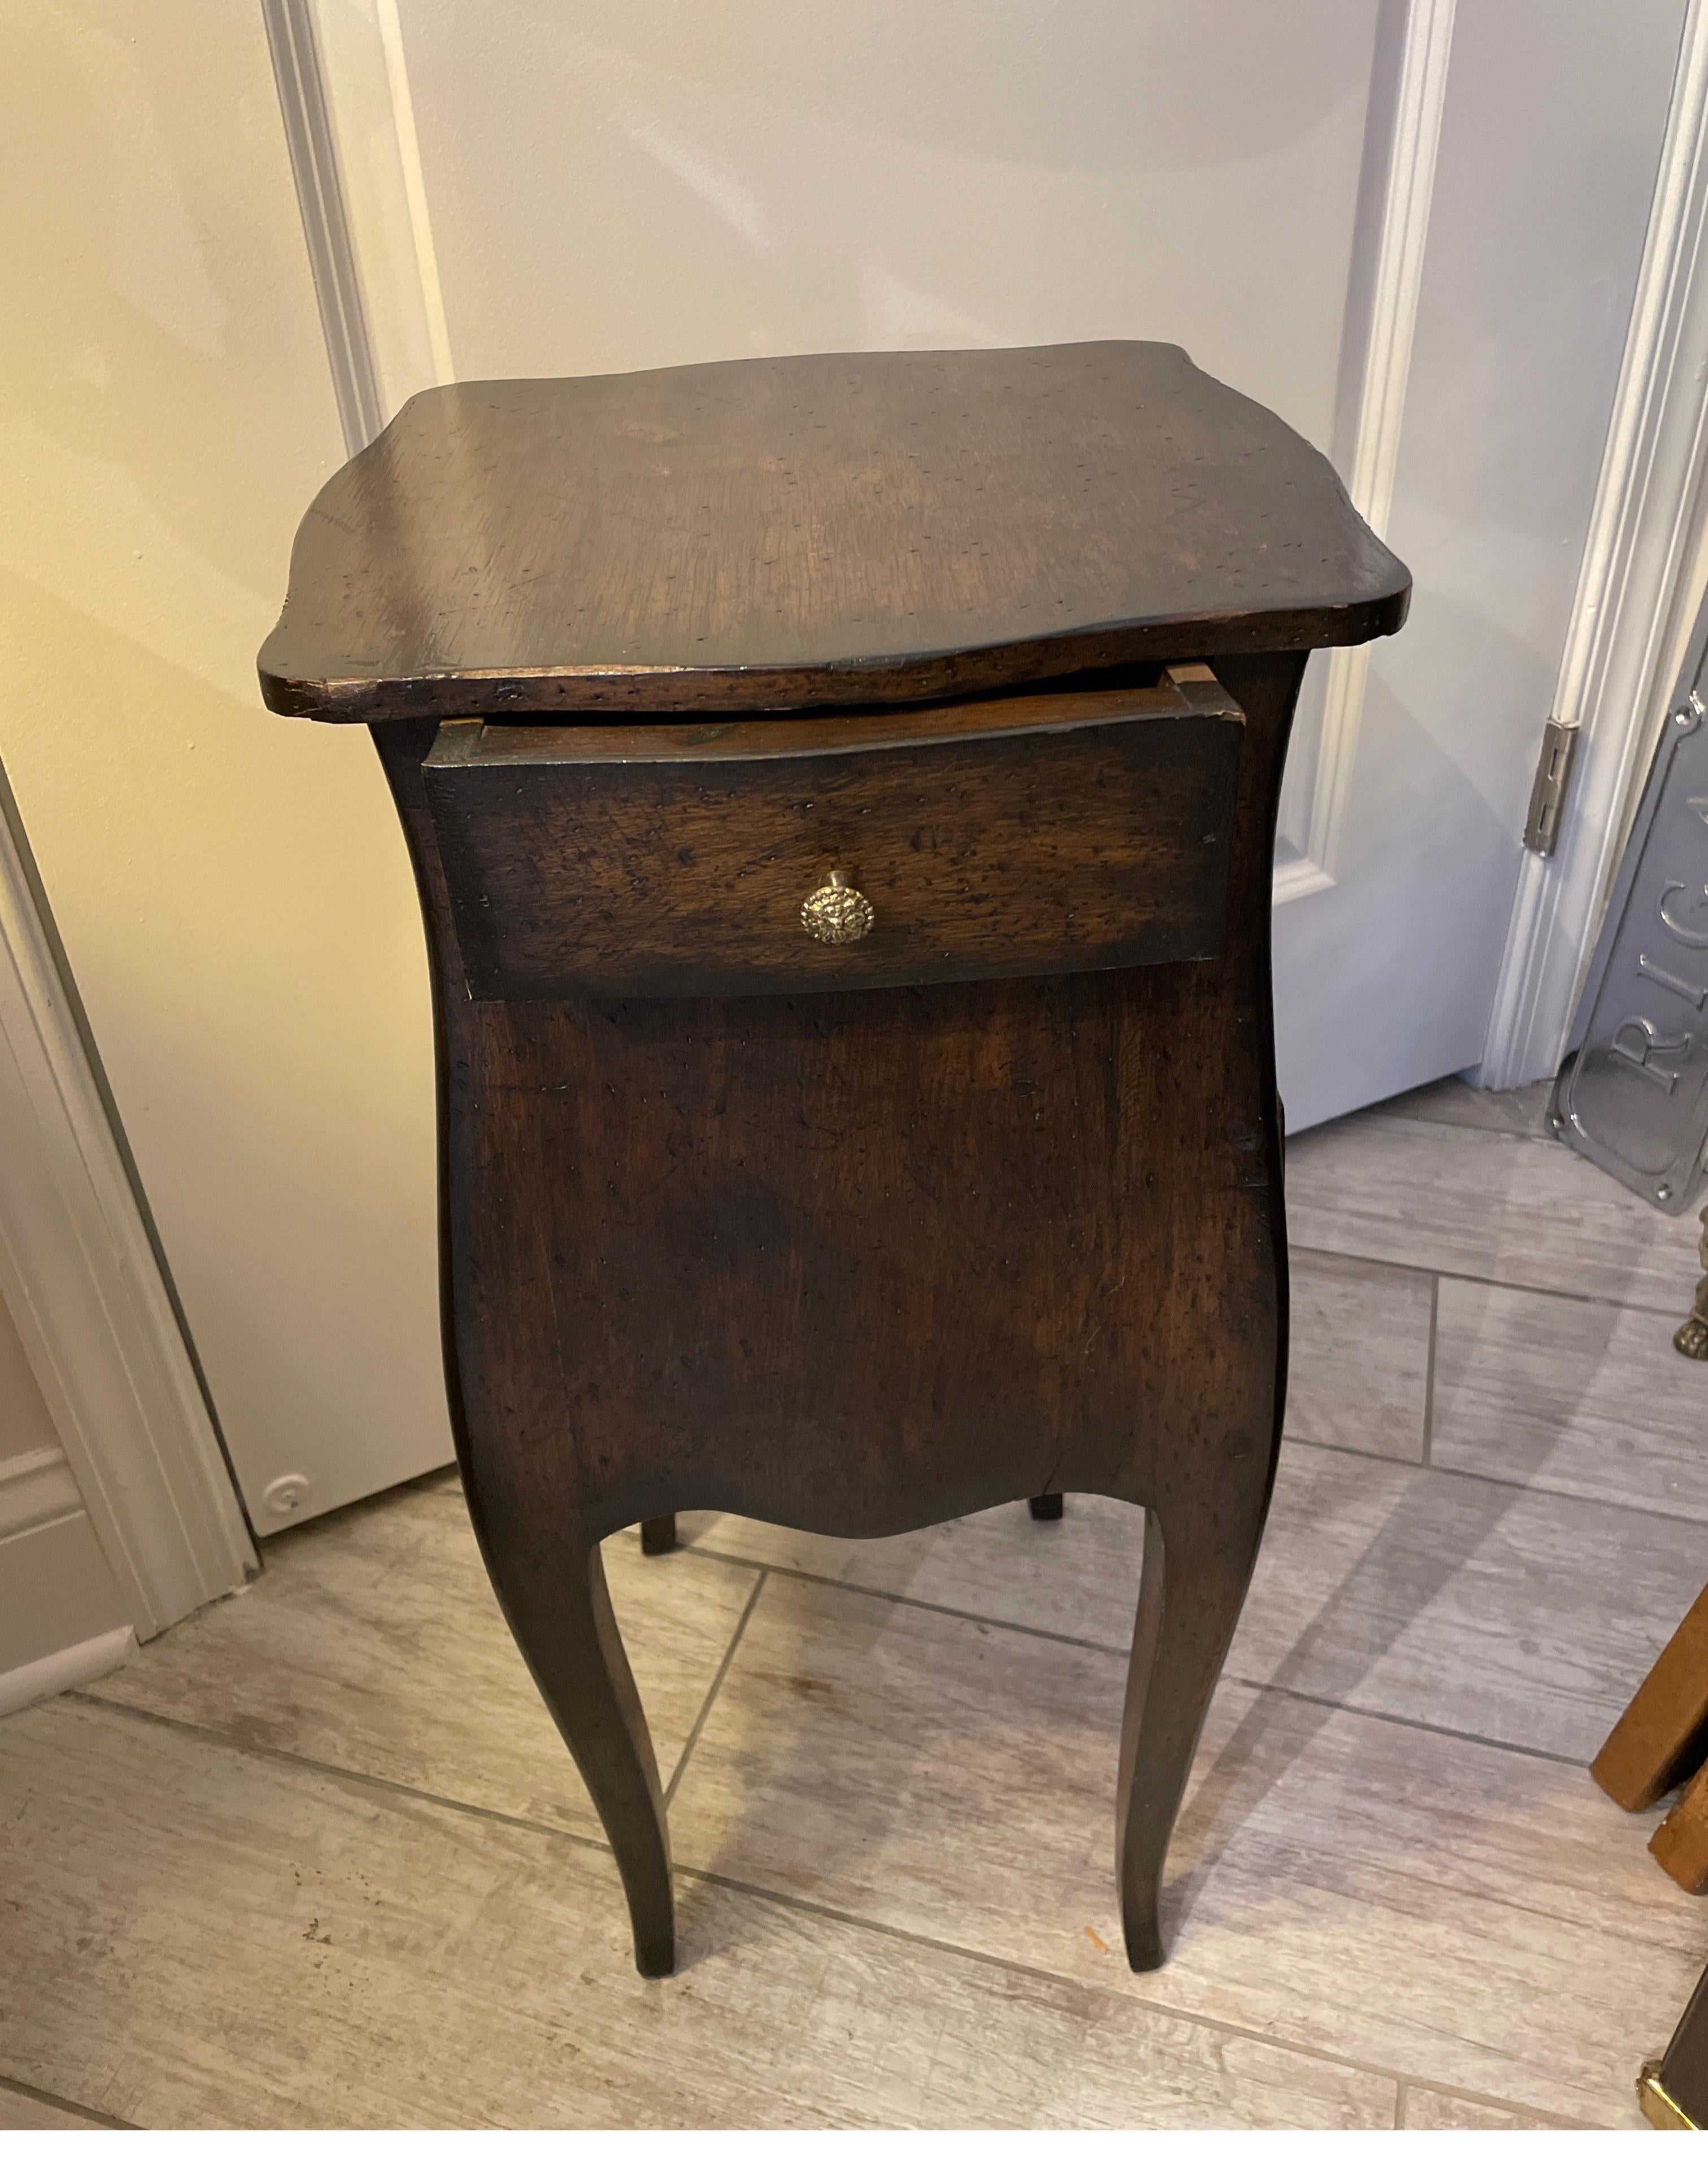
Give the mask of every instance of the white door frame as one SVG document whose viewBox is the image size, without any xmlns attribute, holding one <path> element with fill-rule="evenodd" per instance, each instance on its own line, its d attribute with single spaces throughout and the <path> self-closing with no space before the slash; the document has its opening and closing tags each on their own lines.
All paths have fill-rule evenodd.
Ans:
<svg viewBox="0 0 1708 2181">
<path fill-rule="evenodd" d="M 261 0 L 330 368 L 348 450 L 354 455 L 372 440 L 412 393 L 455 378 L 396 0 Z"/>
<path fill-rule="evenodd" d="M 1661 729 L 1662 713 L 1695 609 L 1708 483 L 1708 0 L 1690 0 L 1636 295 L 1555 699 L 1553 717 L 1579 726 L 1575 769 L 1556 853 L 1547 858 L 1526 852 L 1478 1080 L 1487 1089 L 1509 1089 L 1554 1074 L 1559 1065 L 1628 825 Z"/>
<path fill-rule="evenodd" d="M 138 1638 L 147 1638 L 211 1599 L 240 1588 L 259 1560 L 84 1038 L 14 803 L 0 774 L 0 1287 L 56 1428 L 59 1442 Z"/>
<path fill-rule="evenodd" d="M 1396 63 L 1388 80 L 1380 45 L 1371 85 L 1370 141 L 1366 183 L 1373 212 L 1351 270 L 1347 308 L 1350 414 L 1344 400 L 1334 449 L 1354 505 L 1380 538 L 1386 534 L 1396 483 L 1450 63 L 1456 0 L 1407 0 Z M 1273 898 L 1276 908 L 1336 885 L 1364 712 L 1369 660 L 1369 646 L 1328 653 L 1322 710 L 1312 739 L 1308 719 L 1298 723 L 1284 785 L 1277 830 L 1298 852 L 1276 860 Z"/>
</svg>

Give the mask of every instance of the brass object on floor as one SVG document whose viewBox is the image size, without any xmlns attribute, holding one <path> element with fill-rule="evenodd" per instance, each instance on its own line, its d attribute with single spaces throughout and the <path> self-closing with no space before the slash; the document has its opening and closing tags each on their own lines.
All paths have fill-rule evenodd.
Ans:
<svg viewBox="0 0 1708 2181">
<path fill-rule="evenodd" d="M 1636 2088 L 1639 2107 L 1652 2126 L 1659 2129 L 1696 2131 L 1697 2125 L 1667 2091 L 1661 2077 L 1662 2061 L 1658 2056 L 1646 2062 L 1638 2074 Z"/>
<path fill-rule="evenodd" d="M 1658 2129 L 1700 2131 L 1708 2118 L 1708 1972 L 1704 1973 L 1685 2007 L 1663 2055 L 1646 2062 L 1639 2072 L 1636 2086 L 1639 2106 L 1651 2125 Z"/>
<path fill-rule="evenodd" d="M 1673 1334 L 1673 1344 L 1678 1352 L 1691 1360 L 1708 1361 L 1708 1206 L 1704 1206 L 1701 1215 L 1704 1230 L 1699 1246 L 1699 1258 L 1704 1268 L 1704 1277 L 1698 1283 L 1690 1314 Z"/>
</svg>

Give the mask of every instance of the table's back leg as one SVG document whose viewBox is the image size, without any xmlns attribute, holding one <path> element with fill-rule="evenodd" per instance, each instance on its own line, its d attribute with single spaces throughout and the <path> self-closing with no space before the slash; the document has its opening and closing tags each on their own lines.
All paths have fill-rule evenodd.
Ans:
<svg viewBox="0 0 1708 2181">
<path fill-rule="evenodd" d="M 1160 1896 L 1165 1858 L 1212 1693 L 1231 1640 L 1262 1538 L 1275 1463 L 1259 1449 L 1233 1463 L 1181 1476 L 1147 1512 L 1143 1572 L 1123 1721 L 1117 1799 L 1117 1872 L 1127 1957 L 1135 1971 L 1159 1968 L 1165 1957 L 1160 1927 Z"/>
<path fill-rule="evenodd" d="M 558 1544 L 552 1507 L 524 1507 L 513 1473 L 506 1477 L 504 1507 L 493 1509 L 489 1481 L 471 1497 L 471 1510 L 496 1593 L 519 1648 L 582 1775 L 609 1839 L 628 1900 L 637 1968 L 644 1976 L 668 1976 L 675 1968 L 674 1908 L 666 1815 L 650 1736 L 609 1599 L 599 1545 L 580 1540 Z"/>
</svg>

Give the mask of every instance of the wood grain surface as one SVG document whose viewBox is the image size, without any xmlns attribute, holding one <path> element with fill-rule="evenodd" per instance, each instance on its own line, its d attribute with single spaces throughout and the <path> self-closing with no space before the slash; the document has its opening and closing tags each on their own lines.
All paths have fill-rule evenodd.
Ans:
<svg viewBox="0 0 1708 2181">
<path fill-rule="evenodd" d="M 1271 413 L 1198 370 L 1178 346 L 1105 342 L 1034 349 L 758 359 L 596 378 L 456 384 L 421 392 L 317 497 L 298 535 L 284 613 L 260 656 L 262 691 L 273 710 L 350 721 L 563 709 L 708 710 L 914 700 L 1187 653 L 1295 650 L 1360 642 L 1399 627 L 1409 597 L 1408 575 L 1355 515 L 1328 462 Z"/>
<path fill-rule="evenodd" d="M 724 738 L 647 728 L 442 726 L 423 770 L 470 991 L 477 1000 L 568 997 L 581 991 L 626 997 L 828 991 L 1110 968 L 1209 957 L 1221 943 L 1242 721 L 1239 709 L 1207 675 L 1185 695 L 1153 691 L 967 703 L 929 712 L 731 722 Z M 827 947 L 803 928 L 802 905 L 835 871 L 869 898 L 876 923 L 858 941 Z"/>
<path fill-rule="evenodd" d="M 1621 1808 L 1634 1811 L 1646 1808 L 1699 1769 L 1708 1756 L 1708 1589 L 1704 1589 L 1687 1611 L 1606 1739 L 1591 1766 L 1592 1776 Z M 1708 1806 L 1708 1784 L 1698 1797 L 1694 1828 L 1700 1830 Z"/>
<path fill-rule="evenodd" d="M 1690 1780 L 1650 1840 L 1650 1852 L 1676 1883 L 1688 1893 L 1700 1893 L 1708 1885 L 1708 1766 Z"/>
</svg>

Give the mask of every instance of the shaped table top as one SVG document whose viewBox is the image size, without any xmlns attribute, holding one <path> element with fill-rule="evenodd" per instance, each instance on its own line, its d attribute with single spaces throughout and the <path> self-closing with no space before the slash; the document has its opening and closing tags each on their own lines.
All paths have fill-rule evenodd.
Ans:
<svg viewBox="0 0 1708 2181">
<path fill-rule="evenodd" d="M 909 702 L 1138 661 L 1360 643 L 1401 626 L 1410 577 L 1353 511 L 1329 462 L 1273 414 L 1201 372 L 1173 345 L 1106 342 L 1043 348 L 818 356 L 723 362 L 612 376 L 450 384 L 419 395 L 319 493 L 297 533 L 286 605 L 258 661 L 264 698 L 274 711 L 347 721 L 543 710 L 717 710 Z"/>
</svg>

